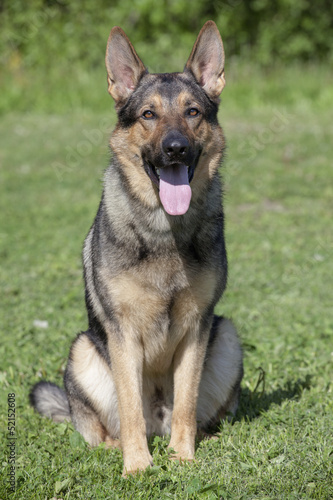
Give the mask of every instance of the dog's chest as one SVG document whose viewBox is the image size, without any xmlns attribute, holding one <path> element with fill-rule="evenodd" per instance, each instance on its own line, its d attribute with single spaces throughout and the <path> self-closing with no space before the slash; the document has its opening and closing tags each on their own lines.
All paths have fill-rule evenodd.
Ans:
<svg viewBox="0 0 333 500">
<path fill-rule="evenodd" d="M 126 271 L 111 280 L 110 289 L 114 311 L 123 330 L 129 335 L 135 336 L 143 345 L 146 370 L 162 373 L 166 371 L 170 365 L 176 348 L 185 335 L 194 334 L 199 327 L 200 320 L 205 313 L 214 297 L 216 284 L 216 276 L 213 270 L 196 266 L 190 267 L 178 257 L 165 257 L 142 265 L 131 270 Z"/>
</svg>

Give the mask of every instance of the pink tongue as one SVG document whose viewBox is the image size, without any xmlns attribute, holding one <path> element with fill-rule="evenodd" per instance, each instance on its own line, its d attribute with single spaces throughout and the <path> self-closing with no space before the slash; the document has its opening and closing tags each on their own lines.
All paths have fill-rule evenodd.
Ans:
<svg viewBox="0 0 333 500">
<path fill-rule="evenodd" d="M 191 190 L 188 179 L 188 171 L 186 165 L 180 164 L 182 165 L 173 165 L 166 167 L 160 169 L 160 182 L 159 187 L 160 191 L 159 193 L 161 201 L 166 212 L 170 215 L 182 215 L 186 213 L 189 207 L 191 199 Z"/>
</svg>

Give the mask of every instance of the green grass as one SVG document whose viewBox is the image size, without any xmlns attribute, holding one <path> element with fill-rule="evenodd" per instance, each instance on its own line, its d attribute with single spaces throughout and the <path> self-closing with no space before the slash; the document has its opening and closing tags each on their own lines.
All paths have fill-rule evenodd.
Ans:
<svg viewBox="0 0 333 500">
<path fill-rule="evenodd" d="M 266 75 L 242 68 L 238 79 L 236 65 L 232 70 L 222 102 L 220 117 L 228 140 L 228 156 L 224 165 L 226 229 L 230 268 L 228 289 L 218 309 L 235 320 L 244 346 L 245 372 L 240 408 L 234 421 L 222 423 L 216 440 L 198 442 L 195 464 L 181 466 L 169 462 L 166 450 L 168 439 L 154 438 L 150 442 L 155 468 L 128 480 L 121 478 L 122 458 L 118 450 L 89 449 L 69 424 L 58 425 L 35 414 L 28 404 L 29 387 L 42 377 L 61 384 L 69 346 L 76 333 L 86 327 L 86 318 L 80 254 L 83 240 L 95 215 L 100 197 L 102 173 L 108 162 L 107 136 L 115 121 L 111 100 L 93 110 L 94 97 L 86 106 L 72 105 L 65 95 L 61 114 L 41 112 L 14 112 L 3 116 L 0 125 L 0 177 L 1 337 L 0 350 L 1 414 L 2 444 L 7 442 L 7 393 L 16 394 L 16 492 L 11 494 L 5 480 L 8 469 L 8 454 L 4 445 L 0 449 L 3 478 L 0 485 L 0 499 L 114 499 L 118 498 L 235 499 L 333 499 L 332 380 L 333 342 L 333 291 L 332 183 L 333 131 L 331 106 L 332 88 L 327 86 L 330 76 L 322 70 L 284 70 Z M 37 327 L 35 320 L 48 321 L 48 328 Z M 104 79 L 95 83 L 106 93 Z"/>
</svg>

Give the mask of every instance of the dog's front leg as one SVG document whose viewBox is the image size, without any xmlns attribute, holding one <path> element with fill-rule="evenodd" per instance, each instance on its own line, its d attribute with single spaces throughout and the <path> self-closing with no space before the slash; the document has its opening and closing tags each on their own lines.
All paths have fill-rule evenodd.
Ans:
<svg viewBox="0 0 333 500">
<path fill-rule="evenodd" d="M 139 342 L 129 336 L 124 336 L 120 339 L 113 339 L 110 350 L 112 369 L 117 392 L 121 442 L 124 463 L 123 476 L 145 469 L 152 464 L 152 458 L 148 449 L 146 434 L 146 423 L 143 415 L 142 384 L 143 352 L 142 347 Z"/>
<path fill-rule="evenodd" d="M 169 448 L 173 448 L 175 452 L 174 459 L 185 460 L 194 460 L 195 440 L 197 425 L 196 418 L 198 393 L 208 338 L 208 335 L 201 336 L 199 341 L 199 335 L 192 334 L 188 334 L 183 340 L 176 351 L 174 361 L 174 405 L 172 417 L 171 432 L 171 437 Z"/>
</svg>

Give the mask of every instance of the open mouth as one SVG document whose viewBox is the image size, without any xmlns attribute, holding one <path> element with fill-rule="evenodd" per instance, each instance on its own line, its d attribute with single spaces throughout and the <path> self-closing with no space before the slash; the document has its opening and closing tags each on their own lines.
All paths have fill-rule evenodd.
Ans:
<svg viewBox="0 0 333 500">
<path fill-rule="evenodd" d="M 190 204 L 192 192 L 191 190 L 190 183 L 194 175 L 195 165 L 188 166 L 188 165 L 181 163 L 175 163 L 159 168 L 148 162 L 145 164 L 147 173 L 156 186 L 158 187 L 160 199 L 165 210 L 170 215 L 182 215 L 187 212 Z"/>
<path fill-rule="evenodd" d="M 149 176 L 154 183 L 159 189 L 160 185 L 161 170 L 163 170 L 166 168 L 171 168 L 169 167 L 165 167 L 161 168 L 155 167 L 152 163 L 148 162 L 145 162 L 146 170 Z M 176 163 L 172 165 L 171 166 L 176 168 L 186 166 L 188 179 L 188 184 L 192 181 L 194 173 L 195 167 L 195 165 L 188 166 L 181 164 Z"/>
</svg>

